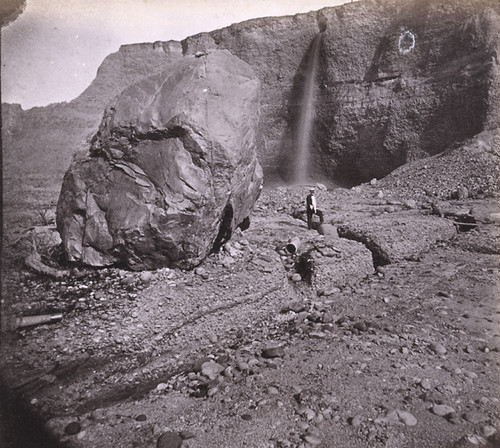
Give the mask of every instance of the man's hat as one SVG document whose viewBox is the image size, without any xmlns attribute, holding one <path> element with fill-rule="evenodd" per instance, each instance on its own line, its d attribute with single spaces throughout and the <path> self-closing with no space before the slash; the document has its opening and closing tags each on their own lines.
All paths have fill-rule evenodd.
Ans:
<svg viewBox="0 0 500 448">
<path fill-rule="evenodd" d="M 309 191 L 314 192 L 315 190 L 315 188 L 314 187 L 310 187 L 309 190 Z"/>
</svg>

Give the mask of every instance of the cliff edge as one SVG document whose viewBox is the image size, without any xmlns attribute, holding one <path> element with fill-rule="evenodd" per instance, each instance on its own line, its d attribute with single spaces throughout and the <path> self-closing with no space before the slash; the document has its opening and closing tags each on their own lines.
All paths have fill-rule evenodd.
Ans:
<svg viewBox="0 0 500 448">
<path fill-rule="evenodd" d="M 29 184 L 34 179 L 42 185 L 57 189 L 74 153 L 85 146 L 96 131 L 106 104 L 127 87 L 148 76 L 169 70 L 183 57 L 216 49 L 226 49 L 250 65 L 261 83 L 261 118 L 257 139 L 257 154 L 268 182 L 290 179 L 290 169 L 296 157 L 297 124 L 302 106 L 302 93 L 313 40 L 320 34 L 321 38 L 314 90 L 315 104 L 310 146 L 311 177 L 348 187 L 384 175 L 406 163 L 440 153 L 486 130 L 500 126 L 500 74 L 498 60 L 500 41 L 500 4 L 494 0 L 399 0 L 365 0 L 305 14 L 249 20 L 218 30 L 189 37 L 181 42 L 172 41 L 126 45 L 105 59 L 91 85 L 75 100 L 8 114 L 2 108 L 4 125 L 2 132 L 6 191 L 19 191 L 19 178 Z"/>
</svg>

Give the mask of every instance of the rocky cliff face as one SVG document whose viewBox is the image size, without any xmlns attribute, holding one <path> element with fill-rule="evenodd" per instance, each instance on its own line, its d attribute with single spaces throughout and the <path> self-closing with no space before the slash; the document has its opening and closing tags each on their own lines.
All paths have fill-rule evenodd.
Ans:
<svg viewBox="0 0 500 448">
<path fill-rule="evenodd" d="M 259 19 L 234 25 L 228 28 L 187 38 L 183 43 L 184 52 L 188 54 L 208 48 L 226 48 L 252 65 L 263 82 L 263 111 L 260 158 L 267 172 L 279 171 L 286 177 L 294 158 L 294 130 L 301 103 L 301 92 L 308 63 L 307 57 L 314 37 L 322 31 L 316 94 L 316 113 L 313 125 L 313 171 L 316 175 L 350 184 L 386 175 L 395 168 L 411 160 L 441 152 L 451 144 L 472 136 L 485 129 L 499 126 L 498 106 L 500 79 L 497 57 L 500 39 L 499 3 L 492 1 L 381 0 L 359 2 L 292 17 Z"/>
<path fill-rule="evenodd" d="M 121 46 L 118 52 L 108 55 L 99 68 L 96 77 L 89 87 L 77 98 L 72 101 L 73 105 L 90 108 L 98 113 L 100 118 L 107 103 L 126 88 L 143 78 L 163 71 L 168 64 L 182 58 L 182 51 L 181 44 L 176 41 L 170 41 L 164 42 L 158 41 L 154 43 L 144 43 Z"/>
<path fill-rule="evenodd" d="M 41 171 L 58 183 L 76 148 L 97 129 L 105 104 L 126 87 L 149 75 L 161 72 L 170 62 L 211 49 L 226 49 L 249 64 L 261 82 L 261 119 L 258 138 L 258 156 L 268 178 L 278 174 L 287 179 L 295 154 L 296 125 L 301 105 L 301 94 L 312 41 L 318 33 L 322 33 L 315 93 L 316 103 L 311 145 L 313 174 L 318 177 L 349 185 L 385 175 L 406 162 L 437 153 L 482 131 L 500 126 L 500 74 L 498 62 L 500 19 L 500 4 L 495 0 L 366 0 L 310 13 L 284 17 L 256 19 L 187 38 L 181 43 L 172 41 L 122 46 L 120 51 L 107 57 L 92 84 L 81 96 L 72 102 L 24 111 L 13 132 L 4 131 L 4 163 L 8 172 L 13 165 L 20 170 Z"/>
<path fill-rule="evenodd" d="M 65 171 L 68 167 L 75 152 L 84 148 L 98 128 L 106 104 L 127 87 L 146 77 L 159 73 L 171 62 L 182 57 L 180 42 L 169 41 L 143 44 L 125 45 L 117 52 L 110 55 L 103 61 L 93 82 L 79 97 L 68 103 L 57 103 L 44 107 L 37 107 L 24 111 L 17 105 L 2 104 L 2 138 L 4 171 L 9 177 L 13 172 L 15 178 L 25 178 L 35 175 L 45 185 L 60 185 Z"/>
</svg>

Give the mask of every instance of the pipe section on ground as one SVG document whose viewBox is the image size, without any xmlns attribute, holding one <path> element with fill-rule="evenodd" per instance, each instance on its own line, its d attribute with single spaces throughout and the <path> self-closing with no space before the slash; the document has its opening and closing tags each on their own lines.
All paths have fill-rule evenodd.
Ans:
<svg viewBox="0 0 500 448">
<path fill-rule="evenodd" d="M 301 244 L 301 242 L 299 238 L 298 237 L 294 237 L 290 239 L 286 246 L 286 250 L 292 254 L 296 254 L 300 248 Z"/>
</svg>

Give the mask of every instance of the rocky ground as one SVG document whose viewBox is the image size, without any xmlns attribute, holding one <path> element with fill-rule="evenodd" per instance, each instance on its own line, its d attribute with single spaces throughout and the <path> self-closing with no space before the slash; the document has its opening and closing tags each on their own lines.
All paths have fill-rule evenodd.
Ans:
<svg viewBox="0 0 500 448">
<path fill-rule="evenodd" d="M 258 447 L 399 448 L 463 448 L 500 446 L 500 310 L 498 306 L 500 238 L 500 132 L 496 130 L 499 88 L 495 60 L 498 37 L 498 8 L 492 0 L 486 10 L 477 2 L 410 2 L 403 8 L 379 1 L 351 4 L 318 13 L 252 21 L 187 38 L 181 45 L 188 56 L 210 48 L 227 49 L 250 64 L 261 81 L 260 161 L 266 169 L 280 168 L 290 115 L 294 116 L 294 92 L 299 86 L 304 54 L 320 28 L 323 32 L 322 68 L 316 148 L 324 155 L 321 172 L 335 173 L 349 185 L 374 175 L 381 176 L 403 161 L 428 154 L 439 154 L 402 166 L 383 178 L 349 189 L 318 186 L 318 201 L 327 221 L 320 231 L 308 230 L 302 216 L 306 187 L 281 187 L 270 182 L 257 202 L 249 229 L 234 234 L 229 243 L 193 270 L 167 269 L 134 273 L 117 267 L 97 270 L 65 266 L 54 226 L 54 212 L 63 171 L 75 150 L 85 148 L 100 119 L 105 102 L 147 74 L 162 71 L 171 58 L 180 57 L 180 42 L 128 45 L 106 59 L 94 83 L 76 101 L 25 111 L 14 105 L 4 107 L 4 163 L 0 368 L 0 448 Z M 418 31 L 415 52 L 396 53 L 400 25 Z M 18 316 L 57 315 L 52 323 L 15 328 Z M 56 277 L 39 274 L 41 263 L 57 271 Z M 458 142 L 441 153 L 447 142 Z M 488 129 L 463 142 L 480 129 Z"/>
<path fill-rule="evenodd" d="M 2 333 L 3 441 L 8 446 L 38 447 L 45 446 L 92 447 L 339 447 L 447 447 L 500 446 L 499 365 L 500 343 L 498 297 L 500 239 L 497 200 L 492 194 L 454 200 L 413 194 L 375 181 L 355 188 L 326 190 L 319 184 L 318 201 L 326 216 L 325 236 L 308 229 L 300 214 L 306 190 L 302 187 L 266 189 L 258 200 L 250 229 L 237 233 L 219 254 L 213 254 L 194 271 L 164 269 L 153 272 L 131 272 L 115 268 L 92 270 L 75 268 L 58 280 L 40 276 L 20 264 L 21 256 L 34 241 L 47 264 L 57 265 L 59 253 L 51 247 L 50 227 L 6 244 L 5 253 L 11 261 L 4 264 L 3 316 L 63 313 L 62 321 Z M 458 232 L 457 216 L 472 209 L 477 226 L 466 232 Z M 300 254 L 306 252 L 313 258 L 314 270 L 311 280 L 298 264 Z M 285 247 L 293 236 L 302 242 L 294 256 Z"/>
</svg>

